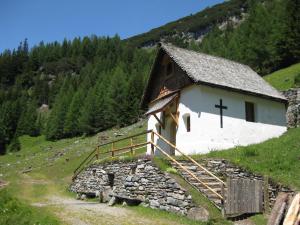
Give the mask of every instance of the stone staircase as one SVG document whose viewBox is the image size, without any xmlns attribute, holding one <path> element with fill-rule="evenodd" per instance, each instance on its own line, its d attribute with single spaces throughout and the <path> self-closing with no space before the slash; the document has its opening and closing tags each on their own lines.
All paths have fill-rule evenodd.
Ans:
<svg viewBox="0 0 300 225">
<path fill-rule="evenodd" d="M 176 164 L 172 162 L 171 164 L 186 181 L 193 186 L 200 192 L 210 200 L 217 208 L 221 209 L 223 205 L 223 201 L 221 200 L 219 196 L 214 193 L 208 188 L 205 186 L 206 185 L 222 196 L 224 197 L 226 193 L 226 188 L 223 183 L 216 178 L 210 175 L 205 171 L 199 167 L 194 164 L 193 162 L 180 160 L 179 163 L 190 171 L 199 178 L 205 185 L 204 185 L 202 184 L 187 172 L 181 168 Z"/>
</svg>

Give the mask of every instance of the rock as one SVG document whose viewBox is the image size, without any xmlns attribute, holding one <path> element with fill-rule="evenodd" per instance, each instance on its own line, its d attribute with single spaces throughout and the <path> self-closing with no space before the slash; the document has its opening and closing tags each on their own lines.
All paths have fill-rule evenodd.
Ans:
<svg viewBox="0 0 300 225">
<path fill-rule="evenodd" d="M 81 194 L 77 193 L 76 195 L 76 199 L 79 200 L 81 199 Z"/>
<path fill-rule="evenodd" d="M 112 197 L 111 197 L 113 193 L 111 188 L 109 187 L 105 187 L 101 192 L 100 190 L 99 201 L 101 203 L 106 203 L 110 201 Z"/>
<path fill-rule="evenodd" d="M 143 189 L 144 191 L 144 187 L 143 186 L 139 186 L 138 189 L 142 191 Z"/>
<path fill-rule="evenodd" d="M 108 206 L 112 206 L 116 204 L 117 200 L 117 198 L 113 196 L 108 203 Z"/>
<path fill-rule="evenodd" d="M 191 208 L 187 213 L 187 217 L 193 220 L 201 221 L 205 222 L 209 220 L 209 213 L 205 208 L 201 207 L 193 207 L 195 208 Z"/>
<path fill-rule="evenodd" d="M 140 170 L 145 168 L 145 164 L 139 164 L 138 166 L 137 164 L 137 169 L 139 169 Z"/>
<path fill-rule="evenodd" d="M 127 176 L 125 180 L 129 182 L 132 181 L 133 176 L 132 178 L 132 176 Z"/>
<path fill-rule="evenodd" d="M 82 200 L 86 200 L 87 198 L 86 194 L 82 194 L 80 198 Z"/>
<path fill-rule="evenodd" d="M 178 200 L 172 197 L 167 197 L 167 203 L 171 205 L 176 206 L 178 205 Z"/>
<path fill-rule="evenodd" d="M 150 207 L 153 208 L 158 208 L 160 205 L 158 201 L 156 200 L 150 200 L 149 204 L 150 202 Z"/>
</svg>

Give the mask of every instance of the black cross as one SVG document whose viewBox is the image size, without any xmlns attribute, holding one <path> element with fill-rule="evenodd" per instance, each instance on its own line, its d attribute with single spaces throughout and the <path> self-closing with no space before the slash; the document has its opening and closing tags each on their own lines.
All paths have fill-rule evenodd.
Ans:
<svg viewBox="0 0 300 225">
<path fill-rule="evenodd" d="M 215 105 L 215 107 L 220 109 L 220 125 L 222 129 L 223 127 L 223 109 L 226 109 L 227 111 L 227 106 L 223 106 L 222 103 L 222 99 L 220 99 L 220 105 Z"/>
</svg>

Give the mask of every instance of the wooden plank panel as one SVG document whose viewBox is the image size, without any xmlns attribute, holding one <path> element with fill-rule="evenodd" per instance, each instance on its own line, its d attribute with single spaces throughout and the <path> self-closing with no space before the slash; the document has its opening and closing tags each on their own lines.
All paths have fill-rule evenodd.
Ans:
<svg viewBox="0 0 300 225">
<path fill-rule="evenodd" d="M 262 181 L 257 180 L 243 179 L 228 179 L 227 182 L 228 189 L 227 190 L 227 198 L 225 202 L 225 215 L 238 215 L 246 213 L 255 213 L 262 212 L 262 200 L 263 202 L 262 193 Z"/>
</svg>

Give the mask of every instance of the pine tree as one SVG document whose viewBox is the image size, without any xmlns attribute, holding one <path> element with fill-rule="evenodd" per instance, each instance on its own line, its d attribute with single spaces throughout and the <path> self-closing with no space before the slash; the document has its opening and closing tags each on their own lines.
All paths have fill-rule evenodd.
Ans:
<svg viewBox="0 0 300 225">
<path fill-rule="evenodd" d="M 84 102 L 84 100 L 85 96 L 84 93 L 81 88 L 80 90 L 76 92 L 76 93 L 73 97 L 68 112 L 67 111 L 64 127 L 64 133 L 66 137 L 72 137 L 77 135 L 81 133 L 82 132 L 80 129 L 79 119 L 81 115 L 81 111 L 80 110 Z"/>
</svg>

